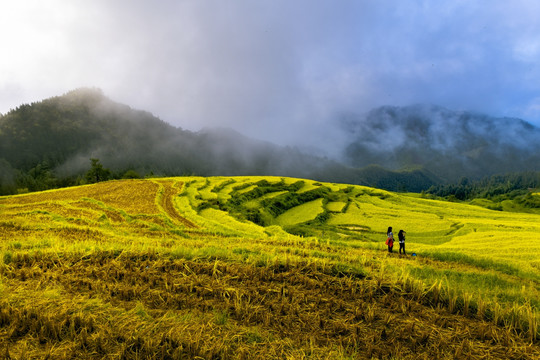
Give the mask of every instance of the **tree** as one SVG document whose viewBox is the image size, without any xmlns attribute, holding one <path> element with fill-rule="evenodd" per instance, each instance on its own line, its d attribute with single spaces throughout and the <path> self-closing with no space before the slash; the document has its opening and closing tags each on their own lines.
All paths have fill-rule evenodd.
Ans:
<svg viewBox="0 0 540 360">
<path fill-rule="evenodd" d="M 139 179 L 142 177 L 134 170 L 128 170 L 122 175 L 122 179 Z"/>
<path fill-rule="evenodd" d="M 103 181 L 109 180 L 111 176 L 111 173 L 109 169 L 103 167 L 99 159 L 91 158 L 91 168 L 86 174 L 86 180 L 90 183 L 95 183 Z"/>
</svg>

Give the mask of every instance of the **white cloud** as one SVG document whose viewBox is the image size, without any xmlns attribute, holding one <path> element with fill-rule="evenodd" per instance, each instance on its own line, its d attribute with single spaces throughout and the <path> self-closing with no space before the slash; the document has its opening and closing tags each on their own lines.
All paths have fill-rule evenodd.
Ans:
<svg viewBox="0 0 540 360">
<path fill-rule="evenodd" d="M 3 55 L 0 59 L 0 113 L 23 103 L 61 94 L 79 86 L 97 86 L 115 100 L 149 111 L 176 125 L 196 130 L 206 126 L 231 126 L 250 135 L 271 139 L 319 139 L 333 127 L 333 114 L 345 111 L 369 111 L 372 107 L 387 104 L 435 103 L 453 109 L 482 111 L 495 115 L 509 115 L 506 110 L 531 108 L 527 120 L 540 122 L 540 114 L 533 108 L 540 91 L 540 70 L 531 70 L 540 54 L 539 30 L 540 3 L 529 1 L 490 1 L 488 5 L 467 1 L 377 1 L 299 1 L 273 0 L 224 2 L 207 0 L 193 1 L 140 1 L 29 0 L 25 1 L 5 1 L 0 4 L 0 41 Z"/>
<path fill-rule="evenodd" d="M 521 39 L 515 44 L 514 49 L 514 53 L 516 58 L 521 61 L 528 62 L 537 63 L 540 58 L 540 34 L 538 37 L 534 38 Z"/>
<path fill-rule="evenodd" d="M 540 96 L 529 101 L 523 112 L 524 116 L 528 118 L 536 119 L 540 119 Z"/>
</svg>

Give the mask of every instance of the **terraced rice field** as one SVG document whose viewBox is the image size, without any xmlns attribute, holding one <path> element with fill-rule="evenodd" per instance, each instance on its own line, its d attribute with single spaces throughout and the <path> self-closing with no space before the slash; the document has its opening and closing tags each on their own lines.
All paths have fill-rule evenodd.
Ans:
<svg viewBox="0 0 540 360">
<path fill-rule="evenodd" d="M 0 198 L 0 357 L 15 359 L 182 359 L 186 358 L 223 359 L 340 359 L 401 358 L 540 359 L 539 333 L 540 265 L 538 234 L 540 229 L 539 215 L 499 212 L 468 205 L 436 201 L 363 187 L 275 177 L 185 177 L 141 180 L 125 180 L 17 196 Z M 387 253 L 384 242 L 387 227 L 407 230 L 407 256 Z"/>
</svg>

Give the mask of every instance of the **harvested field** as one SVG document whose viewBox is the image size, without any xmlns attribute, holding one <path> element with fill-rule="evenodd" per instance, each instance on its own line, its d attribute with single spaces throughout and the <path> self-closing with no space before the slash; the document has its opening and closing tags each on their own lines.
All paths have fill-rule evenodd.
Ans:
<svg viewBox="0 0 540 360">
<path fill-rule="evenodd" d="M 538 231 L 540 217 L 534 214 L 518 215 L 397 195 L 369 188 L 313 183 L 303 179 L 249 178 L 176 178 L 116 181 L 42 193 L 0 198 L 0 359 L 446 359 L 540 359 L 539 329 L 540 277 L 536 261 L 519 241 Z M 415 257 L 388 254 L 379 238 L 387 223 L 378 217 L 385 212 L 395 223 L 408 225 L 407 251 L 419 253 Z M 489 256 L 477 252 L 478 242 L 493 241 Z M 290 219 L 289 226 L 276 226 L 276 219 Z M 413 220 L 421 222 L 415 230 Z"/>
<path fill-rule="evenodd" d="M 379 283 L 373 279 L 341 273 L 332 268 L 322 269 L 310 264 L 281 265 L 262 267 L 217 261 L 209 262 L 164 259 L 151 254 L 97 253 L 91 256 L 56 259 L 51 258 L 15 259 L 1 270 L 4 287 L 15 287 L 20 294 L 36 293 L 31 299 L 23 297 L 0 303 L 0 335 L 9 345 L 2 350 L 17 359 L 24 354 L 30 358 L 49 353 L 52 358 L 100 358 L 113 354 L 121 358 L 183 358 L 269 358 L 301 357 L 320 358 L 350 356 L 357 358 L 384 358 L 395 357 L 407 359 L 427 358 L 465 358 L 534 359 L 540 356 L 540 350 L 507 329 L 473 318 L 451 313 L 443 306 L 428 306 L 393 285 Z M 20 351 L 15 350 L 18 344 L 27 344 Z"/>
</svg>

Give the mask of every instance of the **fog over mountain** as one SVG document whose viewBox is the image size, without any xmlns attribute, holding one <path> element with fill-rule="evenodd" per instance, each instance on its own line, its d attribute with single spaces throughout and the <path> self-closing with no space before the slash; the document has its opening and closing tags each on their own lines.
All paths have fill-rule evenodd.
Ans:
<svg viewBox="0 0 540 360">
<path fill-rule="evenodd" d="M 83 88 L 30 105 L 24 105 L 0 118 L 0 158 L 10 163 L 14 168 L 26 171 L 44 162 L 61 176 L 69 176 L 79 174 L 87 170 L 89 158 L 98 158 L 106 165 L 116 170 L 134 169 L 143 173 L 152 172 L 164 175 L 198 174 L 205 175 L 278 174 L 282 171 L 293 175 L 308 175 L 304 171 L 311 165 L 304 161 L 304 166 L 295 163 L 299 155 L 305 161 L 308 157 L 291 148 L 280 147 L 267 142 L 252 140 L 230 129 L 209 129 L 193 132 L 171 126 L 149 113 L 110 100 L 98 89 Z"/>
<path fill-rule="evenodd" d="M 143 176 L 149 174 L 166 176 L 185 175 L 269 175 L 310 178 L 317 180 L 365 185 L 392 190 L 422 191 L 434 185 L 456 180 L 462 177 L 478 178 L 498 173 L 538 170 L 540 149 L 535 141 L 540 133 L 539 129 L 519 119 L 497 118 L 465 112 L 456 112 L 436 106 L 380 107 L 364 115 L 350 114 L 334 119 L 332 151 L 340 155 L 333 159 L 321 156 L 319 152 L 279 145 L 247 137 L 231 128 L 208 128 L 195 132 L 172 126 L 149 113 L 111 100 L 98 89 L 81 88 L 62 95 L 19 107 L 0 117 L 0 191 L 10 193 L 21 187 L 35 190 L 72 184 L 89 170 L 91 158 L 98 158 L 119 177 L 128 170 L 134 170 Z M 316 141 L 306 136 L 305 141 L 317 145 Z"/>
<path fill-rule="evenodd" d="M 234 0 L 154 1 L 142 0 L 26 0 L 0 2 L 0 41 L 4 56 L 0 57 L 0 113 L 4 114 L 22 104 L 38 101 L 84 86 L 95 86 L 116 101 L 150 112 L 173 126 L 196 132 L 204 128 L 233 128 L 248 136 L 283 145 L 317 146 L 333 156 L 346 137 L 335 127 L 336 116 L 343 112 L 365 113 L 384 105 L 403 106 L 419 103 L 437 104 L 452 110 L 481 112 L 494 116 L 520 117 L 540 127 L 540 2 L 528 0 L 455 1 L 419 0 L 379 1 L 355 0 Z"/>
<path fill-rule="evenodd" d="M 453 181 L 462 177 L 470 177 L 477 178 L 498 173 L 505 173 L 540 169 L 540 145 L 537 140 L 540 135 L 540 129 L 522 120 L 513 118 L 496 118 L 481 114 L 463 111 L 455 111 L 432 105 L 415 105 L 406 107 L 385 106 L 372 110 L 366 116 L 351 114 L 342 117 L 343 130 L 351 135 L 352 139 L 344 150 L 344 162 L 349 166 L 362 167 L 372 164 L 379 164 L 393 170 L 420 167 L 430 171 L 443 179 Z"/>
</svg>

